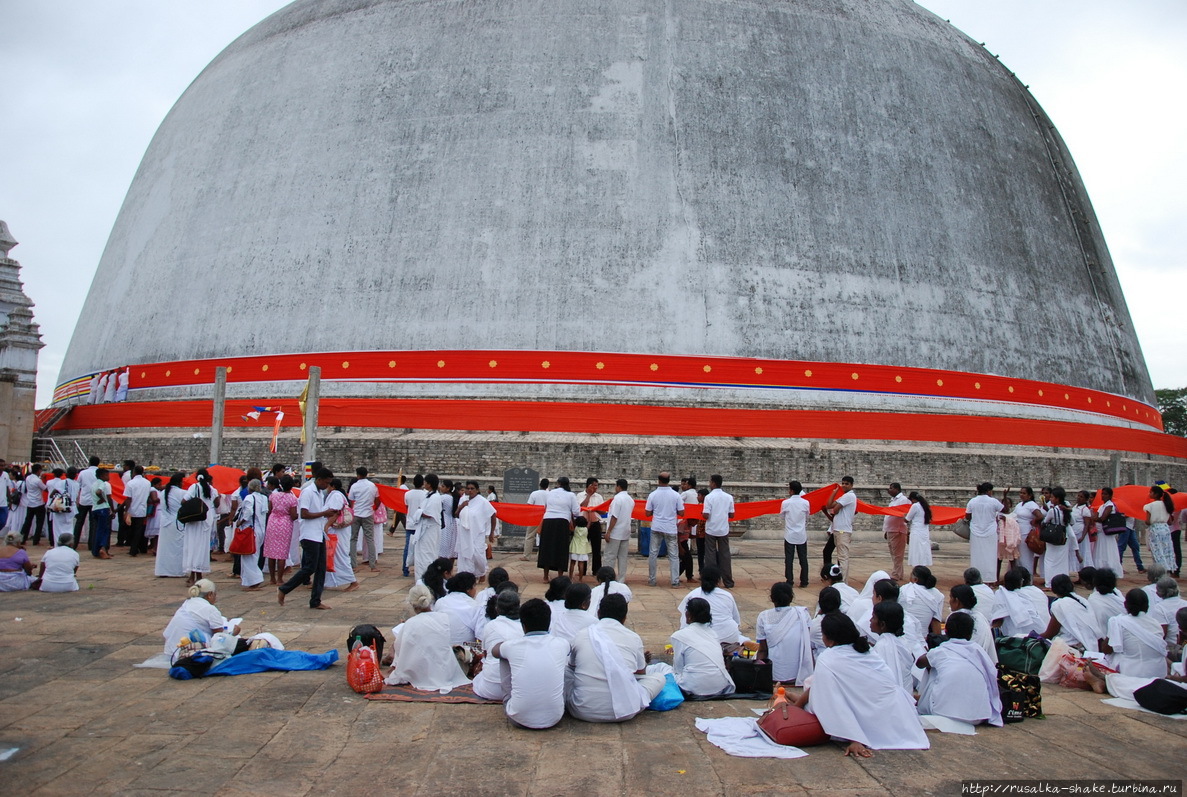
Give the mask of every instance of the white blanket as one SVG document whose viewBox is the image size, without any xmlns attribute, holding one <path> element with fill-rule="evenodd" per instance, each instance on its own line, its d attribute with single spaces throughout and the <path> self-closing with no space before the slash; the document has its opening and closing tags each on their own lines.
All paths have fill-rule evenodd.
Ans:
<svg viewBox="0 0 1187 797">
<path fill-rule="evenodd" d="M 733 756 L 753 758 L 762 757 L 793 759 L 805 757 L 809 754 L 799 748 L 777 744 L 764 735 L 758 728 L 756 717 L 730 717 L 715 719 L 698 718 L 694 722 L 699 731 L 706 733 L 708 741 Z"/>
</svg>

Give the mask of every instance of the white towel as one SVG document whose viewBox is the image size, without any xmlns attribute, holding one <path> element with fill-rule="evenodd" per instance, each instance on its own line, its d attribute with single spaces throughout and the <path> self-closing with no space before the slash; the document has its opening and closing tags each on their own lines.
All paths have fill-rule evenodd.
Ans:
<svg viewBox="0 0 1187 797">
<path fill-rule="evenodd" d="M 792 759 L 804 757 L 809 754 L 799 748 L 776 744 L 763 734 L 758 728 L 756 719 L 752 717 L 730 717 L 715 719 L 698 718 L 694 721 L 697 729 L 707 734 L 708 741 L 733 756 L 752 758 L 765 757 Z"/>
</svg>

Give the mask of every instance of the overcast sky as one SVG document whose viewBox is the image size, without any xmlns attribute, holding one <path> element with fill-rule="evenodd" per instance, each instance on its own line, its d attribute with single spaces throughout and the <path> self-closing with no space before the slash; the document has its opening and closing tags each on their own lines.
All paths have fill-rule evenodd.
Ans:
<svg viewBox="0 0 1187 797">
<path fill-rule="evenodd" d="M 14 250 L 47 347 L 41 351 L 38 407 L 49 403 L 65 350 L 111 228 L 142 155 L 164 115 L 202 68 L 240 33 L 286 3 L 277 0 L 0 0 L 0 110 L 0 214 L 20 244 Z M 1156 388 L 1187 386 L 1187 318 L 1181 298 L 1187 295 L 1187 153 L 1187 4 L 1180 0 L 925 0 L 922 4 L 981 42 L 1017 73 L 1052 118 L 1076 160 L 1104 230 Z M 1083 352 L 1084 368 L 1092 369 L 1093 352 Z"/>
</svg>

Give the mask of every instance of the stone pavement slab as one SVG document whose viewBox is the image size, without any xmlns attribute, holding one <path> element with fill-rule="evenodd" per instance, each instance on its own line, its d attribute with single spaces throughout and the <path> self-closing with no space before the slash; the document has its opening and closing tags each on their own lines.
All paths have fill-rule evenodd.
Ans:
<svg viewBox="0 0 1187 797">
<path fill-rule="evenodd" d="M 882 751 L 869 761 L 845 758 L 836 744 L 811 749 L 804 760 L 732 758 L 713 746 L 693 726 L 696 717 L 747 716 L 759 703 L 736 700 L 684 705 L 671 713 L 643 715 L 624 725 L 593 725 L 566 718 L 552 731 L 513 728 L 496 705 L 371 703 L 348 689 L 342 664 L 323 672 L 271 673 L 181 682 L 168 679 L 163 671 L 131 667 L 161 650 L 161 632 L 186 593 L 180 580 L 154 578 L 151 559 L 119 556 L 107 562 L 84 557 L 77 594 L 0 593 L 0 748 L 20 748 L 0 769 L 11 780 L 11 793 L 47 795 L 197 793 L 235 795 L 281 794 L 514 795 L 815 795 L 958 794 L 960 780 L 972 778 L 1183 778 L 1187 771 L 1187 723 L 1105 706 L 1091 693 L 1044 686 L 1046 718 L 998 729 L 982 728 L 975 737 L 930 734 L 930 751 Z M 269 630 L 290 647 L 318 652 L 344 646 L 349 627 L 366 621 L 387 631 L 409 614 L 403 600 L 411 579 L 401 578 L 394 545 L 378 574 L 362 573 L 356 592 L 326 591 L 332 611 L 311 611 L 301 590 L 280 608 L 272 590 L 243 594 L 226 561 L 213 564 L 221 611 L 243 617 L 245 631 Z M 633 556 L 627 580 L 635 594 L 627 623 L 658 653 L 678 624 L 676 607 L 688 588 L 646 587 L 646 560 Z M 744 540 L 737 545 L 734 591 L 747 633 L 768 603 L 768 586 L 782 575 L 781 543 Z M 506 567 L 528 598 L 544 595 L 539 572 L 516 552 L 497 552 L 493 564 Z M 946 592 L 966 566 L 967 546 L 936 535 L 942 542 L 934 568 Z M 887 566 L 882 540 L 858 538 L 850 581 L 859 587 L 869 572 Z M 796 604 L 814 606 L 820 583 L 796 592 Z"/>
</svg>

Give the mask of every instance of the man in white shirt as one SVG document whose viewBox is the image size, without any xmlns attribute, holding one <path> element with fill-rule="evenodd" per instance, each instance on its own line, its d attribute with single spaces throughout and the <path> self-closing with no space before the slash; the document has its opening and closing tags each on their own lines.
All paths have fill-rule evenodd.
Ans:
<svg viewBox="0 0 1187 797">
<path fill-rule="evenodd" d="M 375 505 L 378 499 L 378 487 L 367 478 L 368 470 L 361 466 L 356 469 L 357 480 L 350 487 L 348 493 L 354 518 L 351 525 L 350 557 L 352 569 L 357 569 L 357 550 L 360 531 L 362 532 L 367 559 L 371 572 L 378 572 L 378 556 L 375 542 L 374 513 Z"/>
<path fill-rule="evenodd" d="M 87 520 L 93 505 L 93 497 L 92 493 L 96 470 L 101 461 L 98 456 L 90 456 L 89 461 L 89 466 L 81 471 L 78 475 L 78 489 L 77 512 L 74 523 L 74 539 L 73 546 L 77 551 L 84 527 L 89 527 Z"/>
<path fill-rule="evenodd" d="M 566 703 L 572 717 L 589 722 L 624 722 L 642 712 L 664 687 L 664 675 L 646 673 L 647 655 L 640 637 L 624 625 L 627 614 L 627 602 L 621 594 L 611 594 L 601 601 L 596 622 L 575 634 L 569 661 L 570 686 Z"/>
<path fill-rule="evenodd" d="M 614 569 L 618 579 L 625 582 L 628 563 L 629 543 L 631 531 L 631 519 L 634 508 L 634 501 L 628 492 L 629 482 L 624 478 L 618 478 L 615 484 L 615 492 L 608 514 L 607 526 L 604 539 L 606 543 L 604 560 Z"/>
<path fill-rule="evenodd" d="M 853 476 L 844 476 L 825 508 L 825 512 L 831 521 L 829 533 L 836 550 L 837 564 L 841 567 L 843 578 L 848 579 L 849 557 L 857 499 L 853 491 L 854 481 Z"/>
<path fill-rule="evenodd" d="M 125 486 L 125 496 L 124 507 L 130 521 L 128 535 L 129 555 L 134 557 L 142 553 L 147 553 L 147 541 L 145 537 L 149 495 L 152 489 L 150 482 L 144 476 L 144 466 L 134 465 L 133 474 Z"/>
<path fill-rule="evenodd" d="M 605 499 L 598 493 L 599 483 L 597 477 L 587 477 L 584 493 L 580 496 L 580 505 L 583 509 L 582 514 L 587 520 L 587 535 L 591 548 L 589 573 L 594 574 L 602 565 L 602 527 L 601 516 L 598 512 L 588 510 L 587 507 L 596 507 L 603 503 Z"/>
<path fill-rule="evenodd" d="M 421 505 L 427 496 L 427 492 L 423 489 L 424 481 L 423 475 L 418 473 L 413 478 L 413 487 L 405 492 L 406 511 L 405 516 L 405 542 L 402 563 L 402 574 L 405 578 L 410 576 L 409 565 L 409 551 L 415 547 L 415 539 L 416 523 L 409 523 L 408 519 L 418 517 Z"/>
<path fill-rule="evenodd" d="M 691 558 L 692 546 L 695 540 L 697 555 L 697 571 L 698 575 L 703 572 L 705 547 L 703 535 L 699 537 L 695 536 L 699 525 L 696 520 L 690 520 L 687 514 L 678 522 L 678 538 L 681 542 L 681 555 L 683 560 L 686 549 L 688 554 L 687 564 L 681 562 L 688 575 L 687 582 L 692 583 L 697 580 L 692 577 Z M 686 508 L 690 505 L 699 505 L 700 497 L 696 487 L 696 477 L 689 476 L 681 480 L 680 487 L 680 497 Z"/>
<path fill-rule="evenodd" d="M 722 489 L 723 482 L 721 474 L 712 474 L 709 480 L 710 491 L 704 500 L 702 514 L 705 523 L 706 543 L 705 567 L 716 567 L 720 572 L 724 586 L 731 590 L 735 585 L 732 573 L 732 563 L 729 542 L 729 522 L 735 518 L 734 498 Z"/>
<path fill-rule="evenodd" d="M 908 528 L 904 517 L 889 515 L 884 518 L 883 527 L 884 537 L 887 541 L 892 561 L 891 577 L 897 582 L 901 582 L 903 578 L 903 562 L 908 540 Z M 892 483 L 888 486 L 887 491 L 891 499 L 887 507 L 892 507 L 911 504 L 909 500 L 903 492 L 899 483 Z"/>
<path fill-rule="evenodd" d="M 570 654 L 569 642 L 549 634 L 551 611 L 547 603 L 539 599 L 531 599 L 520 607 L 520 620 L 524 633 L 523 637 L 499 642 L 491 650 L 492 655 L 507 662 L 510 682 L 504 705 L 507 718 L 520 727 L 535 729 L 547 729 L 557 724 L 563 716 L 565 708 L 565 676 Z"/>
<path fill-rule="evenodd" d="M 539 541 L 540 523 L 525 529 L 525 534 L 523 550 L 523 561 L 530 560 L 534 545 Z M 545 506 L 550 485 L 548 478 L 540 479 L 538 490 L 532 492 L 525 503 L 530 505 Z"/>
<path fill-rule="evenodd" d="M 338 507 L 326 508 L 326 492 L 334 475 L 329 469 L 322 467 L 315 471 L 313 484 L 306 483 L 301 491 L 298 504 L 298 517 L 301 552 L 301 567 L 289 581 L 278 588 L 278 601 L 283 607 L 287 593 L 311 581 L 310 608 L 327 610 L 332 608 L 321 601 L 326 571 L 326 544 L 325 519 L 338 513 Z"/>
<path fill-rule="evenodd" d="M 657 478 L 658 486 L 647 498 L 645 512 L 651 523 L 652 536 L 649 549 L 649 586 L 656 586 L 657 559 L 662 540 L 666 542 L 670 573 L 670 585 L 674 588 L 679 587 L 679 551 L 677 543 L 677 520 L 684 515 L 684 506 L 679 494 L 670 486 L 670 472 L 660 472 Z"/>
<path fill-rule="evenodd" d="M 32 524 L 36 521 L 33 546 L 39 545 L 44 528 L 46 517 L 46 508 L 43 493 L 45 486 L 40 477 L 42 466 L 35 463 L 21 485 L 21 504 L 25 509 L 25 518 L 21 528 L 22 544 L 27 543 Z"/>
<path fill-rule="evenodd" d="M 808 587 L 807 540 L 806 524 L 811 511 L 809 503 L 802 495 L 803 487 L 799 481 L 794 480 L 789 483 L 789 497 L 782 502 L 780 512 L 784 525 L 784 542 L 785 580 L 789 585 L 794 583 L 794 564 L 797 557 L 800 565 L 800 575 L 799 586 L 803 588 Z"/>
</svg>

